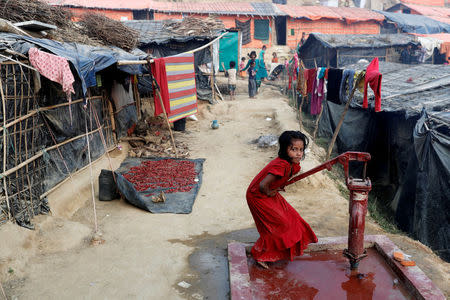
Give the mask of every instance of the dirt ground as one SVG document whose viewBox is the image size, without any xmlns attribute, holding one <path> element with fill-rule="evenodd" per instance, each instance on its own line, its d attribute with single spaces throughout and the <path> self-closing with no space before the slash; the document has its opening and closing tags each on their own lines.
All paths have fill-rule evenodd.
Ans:
<svg viewBox="0 0 450 300">
<path fill-rule="evenodd" d="M 0 227 L 0 279 L 9 299 L 227 299 L 229 290 L 226 245 L 231 240 L 254 242 L 258 236 L 245 200 L 245 191 L 250 181 L 264 165 L 276 156 L 277 148 L 261 149 L 250 143 L 261 135 L 278 134 L 285 130 L 299 128 L 295 113 L 281 94 L 270 87 L 263 87 L 257 99 L 248 100 L 244 81 L 239 86 L 237 101 L 223 101 L 215 105 L 202 104 L 197 121 L 188 121 L 185 133 L 176 133 L 175 138 L 189 144 L 191 158 L 205 158 L 203 181 L 191 215 L 153 214 L 134 207 L 121 200 L 106 202 L 96 201 L 99 230 L 105 243 L 95 246 L 90 244 L 93 226 L 93 213 L 89 182 L 89 170 L 83 170 L 50 196 L 53 215 L 35 217 L 36 231 L 31 231 L 9 223 Z M 348 201 L 340 194 L 335 182 L 323 172 L 288 187 L 284 195 L 310 225 L 319 237 L 346 236 L 348 223 Z M 446 295 L 450 295 L 450 264 L 444 262 L 425 246 L 405 236 L 388 234 L 389 238 L 416 261 L 419 266 Z M 302 164 L 302 169 L 306 170 L 320 163 L 325 150 L 313 145 Z M 117 168 L 127 153 L 125 144 L 124 149 L 111 152 L 113 168 Z M 369 217 L 366 228 L 366 234 L 385 234 Z M 100 169 L 110 166 L 106 158 L 95 163 L 94 178 L 98 177 Z M 213 119 L 219 120 L 220 128 L 212 131 L 210 124 Z M 183 281 L 188 284 L 182 287 L 177 284 Z"/>
</svg>

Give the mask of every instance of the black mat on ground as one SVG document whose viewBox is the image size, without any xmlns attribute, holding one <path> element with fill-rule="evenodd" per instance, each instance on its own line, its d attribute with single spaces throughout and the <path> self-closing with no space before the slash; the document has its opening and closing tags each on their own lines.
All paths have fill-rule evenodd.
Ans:
<svg viewBox="0 0 450 300">
<path fill-rule="evenodd" d="M 188 159 L 166 158 L 161 157 L 157 158 L 128 158 L 124 160 L 119 169 L 114 172 L 117 174 L 117 185 L 120 192 L 128 202 L 135 206 L 153 213 L 167 213 L 188 214 L 192 212 L 192 208 L 202 182 L 202 175 L 204 159 Z M 133 184 L 124 177 L 125 174 L 129 172 L 132 167 L 140 166 L 144 161 L 159 161 L 163 160 L 170 160 L 194 162 L 195 176 L 198 181 L 194 184 L 187 185 L 186 187 L 193 187 L 189 192 L 175 192 L 173 193 L 167 192 L 174 187 L 154 188 L 150 188 L 144 191 L 140 191 L 136 190 Z M 154 203 L 150 194 L 157 195 L 162 191 L 166 192 L 165 193 L 166 198 L 165 202 Z"/>
</svg>

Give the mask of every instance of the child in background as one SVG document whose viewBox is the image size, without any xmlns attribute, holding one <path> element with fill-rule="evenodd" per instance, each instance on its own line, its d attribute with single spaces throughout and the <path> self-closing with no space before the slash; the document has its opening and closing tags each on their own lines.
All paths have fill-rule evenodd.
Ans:
<svg viewBox="0 0 450 300">
<path fill-rule="evenodd" d="M 248 77 L 248 87 L 249 97 L 252 99 L 254 99 L 256 94 L 257 89 L 256 78 L 256 74 L 257 72 L 255 68 L 256 64 L 255 60 L 251 61 L 250 60 L 250 65 L 247 71 L 249 76 Z"/>
<path fill-rule="evenodd" d="M 225 71 L 228 77 L 228 85 L 230 92 L 230 100 L 235 100 L 235 92 L 237 80 L 236 76 L 237 76 L 236 64 L 235 61 L 230 61 L 229 67 L 231 68 Z"/>
<path fill-rule="evenodd" d="M 239 74 L 241 78 L 244 78 L 245 76 L 245 69 L 244 71 L 245 66 L 245 62 L 246 58 L 244 56 L 243 58 L 242 56 L 241 61 L 239 65 L 240 74 Z"/>
<path fill-rule="evenodd" d="M 273 51 L 272 56 L 273 54 L 272 63 L 278 63 L 278 59 L 277 54 L 278 53 L 274 52 Z"/>
<path fill-rule="evenodd" d="M 304 250 L 309 243 L 316 243 L 318 239 L 308 224 L 304 221 L 296 210 L 281 196 L 279 192 L 284 190 L 286 183 L 292 176 L 300 171 L 300 161 L 304 155 L 304 151 L 308 144 L 308 138 L 302 133 L 298 131 L 284 131 L 279 138 L 279 146 L 278 157 L 271 161 L 253 180 L 247 190 L 246 195 L 247 202 L 260 236 L 259 238 L 251 249 L 251 253 L 253 257 L 259 265 L 265 268 L 269 268 L 266 262 L 274 262 L 280 260 L 292 260 L 296 256 L 302 255 Z"/>
</svg>

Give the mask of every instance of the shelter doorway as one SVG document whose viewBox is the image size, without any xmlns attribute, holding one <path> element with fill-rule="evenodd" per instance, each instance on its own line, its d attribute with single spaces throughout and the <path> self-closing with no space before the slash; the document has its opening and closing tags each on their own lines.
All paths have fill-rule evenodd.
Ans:
<svg viewBox="0 0 450 300">
<path fill-rule="evenodd" d="M 276 33 L 277 45 L 286 45 L 286 35 L 287 21 L 287 17 L 285 16 L 275 17 L 275 25 Z"/>
</svg>

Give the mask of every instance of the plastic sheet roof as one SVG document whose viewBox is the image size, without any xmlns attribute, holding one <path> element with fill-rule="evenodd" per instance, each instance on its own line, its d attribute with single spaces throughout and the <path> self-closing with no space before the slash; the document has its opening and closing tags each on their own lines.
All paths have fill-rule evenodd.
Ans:
<svg viewBox="0 0 450 300">
<path fill-rule="evenodd" d="M 328 48 L 373 48 L 377 47 L 379 48 L 406 45 L 410 43 L 417 43 L 414 36 L 407 34 L 362 34 L 354 35 L 344 34 L 340 35 L 332 34 L 327 34 L 313 33 L 309 35 L 307 40 L 299 51 L 301 52 L 303 47 L 307 48 L 313 43 L 318 42 Z"/>
<path fill-rule="evenodd" d="M 164 29 L 164 25 L 174 23 L 178 23 L 183 20 L 171 19 L 169 20 L 158 20 L 156 21 L 142 20 L 124 21 L 123 24 L 129 27 L 138 31 L 140 35 L 139 40 L 140 44 L 149 44 L 153 43 L 158 44 L 164 44 L 170 42 L 170 41 L 185 42 L 192 40 L 202 40 L 214 38 L 214 37 L 219 35 L 219 31 L 216 36 L 192 36 L 178 35 L 170 32 Z"/>
<path fill-rule="evenodd" d="M 279 5 L 278 3 L 277 7 L 282 11 L 292 18 L 303 18 L 311 20 L 319 20 L 324 18 L 331 19 L 335 19 L 345 21 L 349 23 L 367 21 L 377 21 L 381 22 L 384 21 L 384 16 L 376 12 L 367 9 L 359 8 L 338 7 L 318 6 L 308 6 L 286 5 Z"/>
<path fill-rule="evenodd" d="M 427 16 L 438 21 L 450 24 L 450 8 L 441 6 L 442 7 L 436 6 L 428 6 L 416 4 L 404 3 L 399 4 L 395 5 L 386 11 L 392 12 L 399 11 L 402 7 L 406 7 L 410 9 L 420 15 Z M 423 2 L 419 4 L 424 4 Z"/>
<path fill-rule="evenodd" d="M 444 23 L 422 15 L 415 15 L 409 14 L 388 12 L 382 11 L 378 11 L 379 13 L 384 15 L 387 19 L 397 24 L 397 25 L 403 32 L 412 33 L 430 34 L 437 33 L 450 33 L 450 24 Z"/>
<path fill-rule="evenodd" d="M 423 107 L 427 109 L 428 113 L 445 120 L 447 124 L 450 124 L 450 103 L 447 98 L 450 93 L 450 68 L 445 65 L 438 65 L 426 64 L 412 65 L 379 61 L 380 72 L 383 74 L 381 91 L 383 111 L 400 112 L 406 112 L 406 116 L 418 116 Z M 347 65 L 345 68 L 359 70 L 365 70 L 368 63 Z M 362 102 L 362 94 L 358 93 L 354 95 L 356 101 L 352 102 L 352 107 L 359 107 Z M 369 95 L 372 95 L 370 88 Z"/>
</svg>

